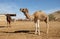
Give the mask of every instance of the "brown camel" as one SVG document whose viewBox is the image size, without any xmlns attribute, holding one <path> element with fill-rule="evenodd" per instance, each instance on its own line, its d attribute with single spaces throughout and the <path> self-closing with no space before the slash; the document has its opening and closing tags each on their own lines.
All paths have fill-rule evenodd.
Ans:
<svg viewBox="0 0 60 39">
<path fill-rule="evenodd" d="M 11 27 L 11 23 L 12 21 L 11 16 L 16 16 L 16 14 L 5 14 L 6 16 L 7 24 L 10 28 Z"/>
<path fill-rule="evenodd" d="M 49 23 L 49 19 L 47 15 L 42 11 L 37 11 L 31 16 L 30 16 L 27 8 L 21 8 L 20 11 L 23 12 L 27 19 L 34 20 L 34 22 L 36 26 L 35 30 L 35 34 L 41 35 L 40 34 L 40 32 L 39 21 L 44 21 L 47 25 L 47 33 L 48 35 L 49 26 L 48 21 Z"/>
<path fill-rule="evenodd" d="M 10 15 L 6 14 L 7 25 L 10 27 L 11 23 L 11 19 Z"/>
</svg>

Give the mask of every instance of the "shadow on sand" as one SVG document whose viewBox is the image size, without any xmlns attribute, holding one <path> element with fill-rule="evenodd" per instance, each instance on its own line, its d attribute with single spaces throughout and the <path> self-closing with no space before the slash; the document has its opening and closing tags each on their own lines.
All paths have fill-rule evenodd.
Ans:
<svg viewBox="0 0 60 39">
<path fill-rule="evenodd" d="M 18 31 L 12 32 L 12 33 L 27 33 L 27 34 L 34 34 L 35 31 L 33 30 L 30 31 L 30 30 L 18 30 Z M 11 32 L 10 32 L 11 33 Z"/>
<path fill-rule="evenodd" d="M 31 34 L 35 34 L 35 30 L 19 30 L 17 31 L 11 32 L 7 32 L 3 31 L 3 33 L 24 33 Z M 47 34 L 45 32 L 41 31 L 40 32 Z"/>
<path fill-rule="evenodd" d="M 0 26 L 0 28 L 5 28 L 7 26 Z"/>
</svg>

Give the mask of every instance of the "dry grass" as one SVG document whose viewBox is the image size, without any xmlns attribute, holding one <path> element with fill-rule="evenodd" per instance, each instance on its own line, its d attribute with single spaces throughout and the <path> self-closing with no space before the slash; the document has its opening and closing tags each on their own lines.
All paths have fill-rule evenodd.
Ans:
<svg viewBox="0 0 60 39">
<path fill-rule="evenodd" d="M 46 24 L 43 22 L 42 21 L 40 25 L 41 27 L 40 26 L 41 32 L 40 30 L 41 34 L 39 37 L 39 35 L 35 35 L 34 33 L 35 27 L 34 22 L 26 21 L 16 21 L 18 22 L 13 22 L 11 23 L 11 27 L 7 27 L 6 23 L 3 22 L 2 24 L 0 21 L 0 39 L 47 39 L 46 36 L 47 38 L 46 29 Z M 49 30 L 48 39 L 60 39 L 60 22 L 49 22 L 49 26 L 50 26 Z M 10 32 L 12 31 L 17 31 L 15 32 Z M 10 33 L 5 32 L 8 31 Z M 2 28 L 2 26 L 3 26 L 3 27 Z M 5 27 L 4 28 L 4 26 L 5 26 Z"/>
</svg>

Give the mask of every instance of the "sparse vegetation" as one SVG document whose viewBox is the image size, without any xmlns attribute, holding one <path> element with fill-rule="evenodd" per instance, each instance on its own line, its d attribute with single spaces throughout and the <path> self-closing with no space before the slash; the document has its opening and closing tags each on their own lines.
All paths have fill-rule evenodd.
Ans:
<svg viewBox="0 0 60 39">
<path fill-rule="evenodd" d="M 48 15 L 49 17 L 49 21 L 60 21 L 60 10 L 54 12 L 53 13 Z"/>
<path fill-rule="evenodd" d="M 49 21 L 54 21 L 55 19 L 54 15 L 51 14 L 47 16 L 49 16 Z"/>
</svg>

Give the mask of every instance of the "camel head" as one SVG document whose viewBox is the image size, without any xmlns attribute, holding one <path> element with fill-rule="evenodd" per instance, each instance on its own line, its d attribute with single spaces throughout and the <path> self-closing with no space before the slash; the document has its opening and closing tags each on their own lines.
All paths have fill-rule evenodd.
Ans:
<svg viewBox="0 0 60 39">
<path fill-rule="evenodd" d="M 28 9 L 26 8 L 20 8 L 20 11 L 24 13 L 28 13 Z"/>
</svg>

